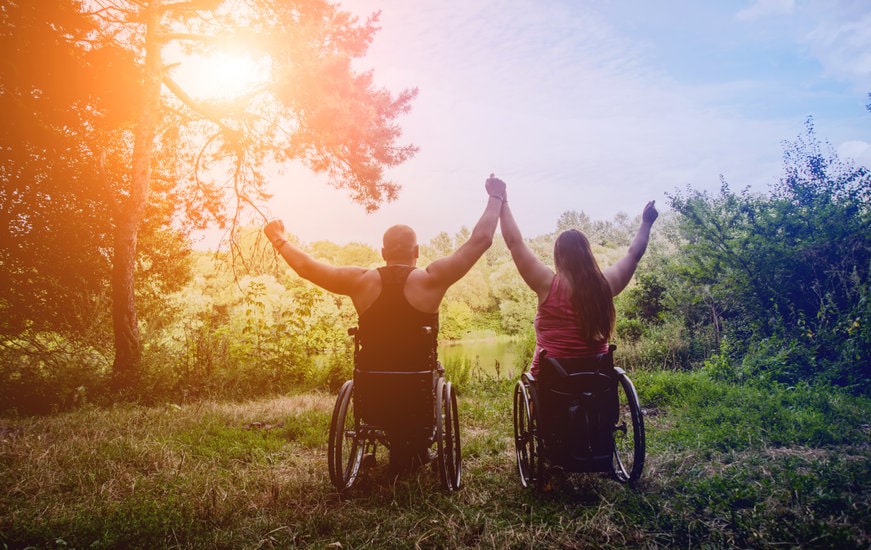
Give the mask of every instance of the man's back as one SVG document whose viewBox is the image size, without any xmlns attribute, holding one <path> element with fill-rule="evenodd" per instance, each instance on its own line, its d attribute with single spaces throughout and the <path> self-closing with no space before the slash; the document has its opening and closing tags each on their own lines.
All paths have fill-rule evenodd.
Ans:
<svg viewBox="0 0 871 550">
<path fill-rule="evenodd" d="M 438 332 L 438 313 L 420 311 L 411 305 L 405 295 L 405 288 L 409 274 L 415 269 L 411 266 L 399 265 L 383 266 L 377 270 L 381 280 L 381 290 L 378 297 L 359 317 L 359 329 L 358 336 L 361 347 L 358 357 L 359 361 L 358 367 L 368 370 L 407 371 L 426 369 L 425 362 L 430 352 Z M 429 333 L 425 333 L 423 327 L 429 327 Z"/>
</svg>

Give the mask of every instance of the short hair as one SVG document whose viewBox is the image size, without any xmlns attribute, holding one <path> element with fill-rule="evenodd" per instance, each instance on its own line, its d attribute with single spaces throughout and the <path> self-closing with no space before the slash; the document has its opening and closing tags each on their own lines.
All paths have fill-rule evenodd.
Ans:
<svg viewBox="0 0 871 550">
<path fill-rule="evenodd" d="M 407 225 L 397 224 L 387 229 L 383 236 L 383 242 L 382 255 L 385 261 L 406 259 L 415 257 L 415 248 L 417 245 L 417 239 L 414 230 Z"/>
</svg>

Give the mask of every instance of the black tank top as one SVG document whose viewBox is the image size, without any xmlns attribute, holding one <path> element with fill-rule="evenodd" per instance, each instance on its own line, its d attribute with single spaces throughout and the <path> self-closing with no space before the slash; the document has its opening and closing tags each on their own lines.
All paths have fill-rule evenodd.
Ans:
<svg viewBox="0 0 871 550">
<path fill-rule="evenodd" d="M 360 346 L 359 367 L 366 370 L 405 371 L 422 370 L 428 368 L 424 363 L 438 332 L 438 313 L 426 313 L 415 308 L 405 299 L 404 291 L 407 278 L 414 268 L 409 266 L 395 265 L 378 268 L 382 286 L 380 295 L 370 307 L 358 317 Z M 425 336 L 421 330 L 425 326 L 432 327 L 432 336 Z"/>
</svg>

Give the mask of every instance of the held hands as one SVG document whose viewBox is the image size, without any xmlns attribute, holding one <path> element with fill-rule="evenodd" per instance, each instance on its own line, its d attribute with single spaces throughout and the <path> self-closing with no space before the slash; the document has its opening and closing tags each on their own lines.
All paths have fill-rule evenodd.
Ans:
<svg viewBox="0 0 871 550">
<path fill-rule="evenodd" d="M 491 173 L 485 184 L 485 189 L 489 196 L 500 198 L 503 202 L 507 200 L 507 191 L 505 182 L 495 177 L 495 175 Z"/>
<path fill-rule="evenodd" d="M 647 223 L 652 225 L 657 218 L 659 214 L 655 207 L 655 200 L 647 203 L 643 209 L 642 218 L 643 223 Z"/>
<path fill-rule="evenodd" d="M 270 220 L 266 225 L 263 230 L 267 237 L 270 242 L 274 244 L 278 239 L 283 239 L 285 234 L 285 229 L 282 220 Z"/>
</svg>

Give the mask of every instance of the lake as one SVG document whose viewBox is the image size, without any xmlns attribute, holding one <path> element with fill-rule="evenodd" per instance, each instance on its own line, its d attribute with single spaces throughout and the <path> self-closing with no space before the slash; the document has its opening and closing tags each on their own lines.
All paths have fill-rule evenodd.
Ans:
<svg viewBox="0 0 871 550">
<path fill-rule="evenodd" d="M 529 365 L 521 364 L 524 342 L 507 336 L 489 336 L 459 341 L 440 341 L 438 357 L 443 366 L 448 370 L 449 375 L 454 370 L 467 363 L 471 366 L 470 375 L 474 377 L 494 377 L 500 379 L 516 379 Z M 332 356 L 330 352 L 319 353 L 309 357 L 316 365 L 326 366 Z"/>
<path fill-rule="evenodd" d="M 439 342 L 439 360 L 449 370 L 455 365 L 466 363 L 471 364 L 473 376 L 488 375 L 502 379 L 509 378 L 516 378 L 526 368 L 525 364 L 520 365 L 523 342 L 504 336 L 493 337 L 453 342 Z"/>
</svg>

